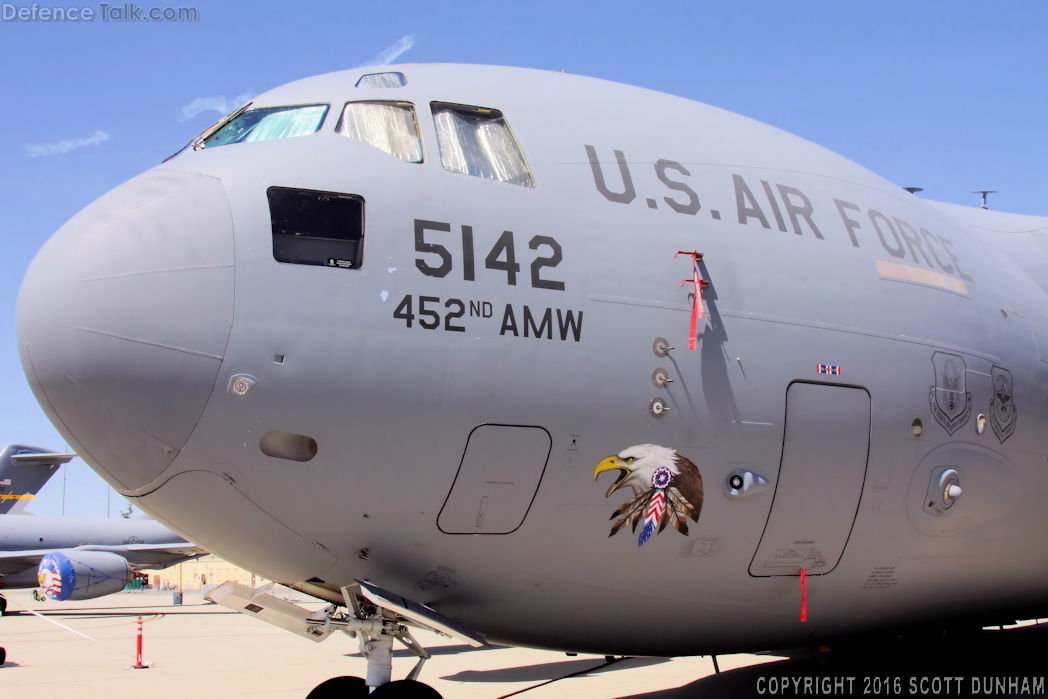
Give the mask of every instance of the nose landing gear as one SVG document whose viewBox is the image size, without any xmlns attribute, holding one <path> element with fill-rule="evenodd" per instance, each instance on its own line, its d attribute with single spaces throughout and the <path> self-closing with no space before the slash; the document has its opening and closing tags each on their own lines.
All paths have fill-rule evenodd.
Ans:
<svg viewBox="0 0 1048 699">
<path fill-rule="evenodd" d="M 374 697 L 378 699 L 441 699 L 441 694 L 416 679 L 430 654 L 411 636 L 408 625 L 430 630 L 442 635 L 459 639 L 474 647 L 487 645 L 483 638 L 432 609 L 393 594 L 364 581 L 358 581 L 353 585 L 341 588 L 345 606 L 330 605 L 322 610 L 312 612 L 269 594 L 269 586 L 257 590 L 234 582 L 227 582 L 208 593 L 207 598 L 214 602 L 265 621 L 317 642 L 322 640 L 338 629 L 358 639 L 362 655 L 367 662 L 367 679 L 348 676 L 332 678 L 315 687 L 307 699 Z M 418 657 L 418 661 L 405 680 L 392 681 L 393 640 L 399 641 Z"/>
</svg>

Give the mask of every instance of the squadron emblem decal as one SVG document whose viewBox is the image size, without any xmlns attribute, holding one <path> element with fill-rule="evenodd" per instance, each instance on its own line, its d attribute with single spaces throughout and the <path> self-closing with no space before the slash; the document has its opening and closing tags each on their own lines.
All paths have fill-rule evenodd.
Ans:
<svg viewBox="0 0 1048 699">
<path fill-rule="evenodd" d="M 935 374 L 935 383 L 930 387 L 929 400 L 931 412 L 938 423 L 951 435 L 969 420 L 972 409 L 972 394 L 966 391 L 966 364 L 960 355 L 936 351 L 932 358 Z"/>
<path fill-rule="evenodd" d="M 696 465 L 673 449 L 653 444 L 642 444 L 629 447 L 617 454 L 604 459 L 594 468 L 594 480 L 603 472 L 619 471 L 620 475 L 607 490 L 605 496 L 609 497 L 624 485 L 633 489 L 634 498 L 616 509 L 611 516 L 615 521 L 608 536 L 615 534 L 629 521 L 634 532 L 643 521 L 638 538 L 638 546 L 643 546 L 654 534 L 661 533 L 671 521 L 676 530 L 685 535 L 689 533 L 687 519 L 698 522 L 704 495 L 702 477 Z"/>
<path fill-rule="evenodd" d="M 42 559 L 38 569 L 38 581 L 39 587 L 43 589 L 47 597 L 54 599 L 65 599 L 62 595 L 62 577 L 60 569 L 62 561 L 49 554 Z"/>
<path fill-rule="evenodd" d="M 1012 378 L 1009 371 L 1000 367 L 993 366 L 991 370 L 991 377 L 993 388 L 993 395 L 990 405 L 990 421 L 994 432 L 1002 444 L 1014 433 L 1016 422 L 1016 408 L 1013 397 Z"/>
</svg>

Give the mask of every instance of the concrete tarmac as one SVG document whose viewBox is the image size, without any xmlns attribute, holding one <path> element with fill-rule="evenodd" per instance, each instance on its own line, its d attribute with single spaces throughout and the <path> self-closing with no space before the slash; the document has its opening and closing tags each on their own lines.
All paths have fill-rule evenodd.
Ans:
<svg viewBox="0 0 1048 699">
<path fill-rule="evenodd" d="M 7 661 L 0 669 L 0 696 L 104 697 L 111 699 L 154 697 L 218 698 L 255 697 L 302 699 L 316 684 L 338 675 L 364 675 L 366 665 L 359 652 L 356 640 L 338 632 L 319 644 L 201 599 L 198 593 L 186 593 L 182 606 L 172 605 L 172 592 L 126 591 L 103 598 L 76 602 L 34 601 L 31 590 L 8 591 L 8 612 L 0 621 L 0 645 L 7 649 Z M 557 652 L 517 648 L 474 649 L 431 633 L 412 631 L 417 640 L 433 654 L 419 677 L 449 699 L 491 699 L 513 695 L 528 699 L 571 697 L 611 698 L 673 689 L 715 672 L 710 657 L 620 659 L 608 663 L 602 656 L 569 656 Z M 769 656 L 741 655 L 718 657 L 721 671 L 779 659 Z M 415 664 L 415 657 L 397 643 L 393 671 L 394 680 L 405 676 Z M 131 669 L 135 662 L 137 616 L 143 616 L 143 659 L 149 669 Z M 291 598 L 309 607 L 308 597 Z"/>
<path fill-rule="evenodd" d="M 449 699 L 491 699 L 518 695 L 521 699 L 586 698 L 672 699 L 733 697 L 868 696 L 1007 696 L 1048 694 L 1048 624 L 1010 631 L 921 634 L 910 637 L 869 639 L 835 647 L 827 657 L 805 651 L 717 656 L 720 672 L 716 675 L 711 657 L 612 659 L 522 648 L 473 649 L 432 633 L 412 632 L 432 654 L 419 677 Z M 0 645 L 7 649 L 7 662 L 0 666 L 0 696 L 84 696 L 110 699 L 271 697 L 302 699 L 315 685 L 334 676 L 366 674 L 356 640 L 338 632 L 319 644 L 203 600 L 198 593 L 187 593 L 183 605 L 172 605 L 172 592 L 134 591 L 82 602 L 35 602 L 31 590 L 8 591 L 8 612 L 0 621 Z M 413 655 L 398 645 L 393 668 L 394 679 L 404 677 L 416 663 Z M 137 617 L 143 618 L 145 669 L 134 669 Z M 324 605 L 288 590 L 289 598 L 309 608 Z"/>
</svg>

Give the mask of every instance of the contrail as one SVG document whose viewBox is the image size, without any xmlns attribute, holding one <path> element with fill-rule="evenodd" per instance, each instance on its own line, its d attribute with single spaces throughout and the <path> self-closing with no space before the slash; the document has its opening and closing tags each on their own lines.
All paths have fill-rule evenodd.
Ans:
<svg viewBox="0 0 1048 699">
<path fill-rule="evenodd" d="M 99 130 L 89 137 L 65 139 L 56 142 L 44 144 L 24 144 L 24 150 L 29 157 L 44 157 L 69 153 L 74 150 L 90 146 L 96 146 L 110 139 L 109 133 Z"/>
<path fill-rule="evenodd" d="M 366 61 L 354 67 L 358 67 L 390 64 L 400 56 L 412 48 L 415 42 L 414 34 L 409 34 L 400 38 L 393 44 Z"/>
<path fill-rule="evenodd" d="M 206 111 L 213 111 L 223 115 L 228 114 L 251 98 L 252 94 L 249 90 L 231 99 L 221 96 L 198 97 L 181 107 L 179 121 L 186 121 Z"/>
</svg>

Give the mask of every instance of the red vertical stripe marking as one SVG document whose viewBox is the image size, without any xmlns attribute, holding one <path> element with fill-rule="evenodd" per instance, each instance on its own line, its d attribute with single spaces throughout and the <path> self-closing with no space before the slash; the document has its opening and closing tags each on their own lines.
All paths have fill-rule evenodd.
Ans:
<svg viewBox="0 0 1048 699">
<path fill-rule="evenodd" d="M 807 618 L 807 609 L 806 586 L 806 575 L 805 570 L 801 567 L 800 572 L 801 589 L 802 595 L 800 617 L 800 622 L 805 622 Z"/>
</svg>

